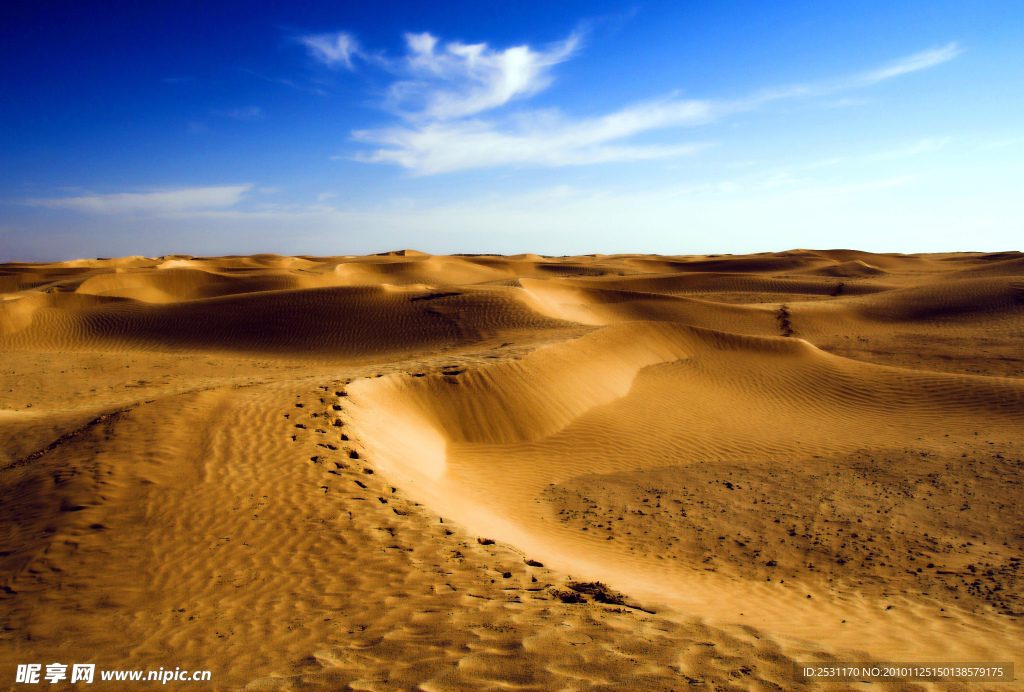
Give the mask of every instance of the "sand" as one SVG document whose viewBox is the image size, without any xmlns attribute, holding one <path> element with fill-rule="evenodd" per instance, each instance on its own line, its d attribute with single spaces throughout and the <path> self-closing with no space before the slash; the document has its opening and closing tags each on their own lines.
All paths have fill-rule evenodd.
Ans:
<svg viewBox="0 0 1024 692">
<path fill-rule="evenodd" d="M 212 683 L 168 682 L 173 689 L 652 689 L 1024 689 L 1024 486 L 1024 254 L 915 255 L 799 250 L 748 256 L 432 256 L 410 250 L 367 257 L 141 257 L 0 266 L 0 687 L 13 688 L 17 663 L 96 663 L 99 669 L 210 669 Z M 796 663 L 839 661 L 1014 661 L 1016 682 L 815 682 L 793 677 Z M 96 689 L 127 689 L 128 683 L 95 681 Z"/>
</svg>

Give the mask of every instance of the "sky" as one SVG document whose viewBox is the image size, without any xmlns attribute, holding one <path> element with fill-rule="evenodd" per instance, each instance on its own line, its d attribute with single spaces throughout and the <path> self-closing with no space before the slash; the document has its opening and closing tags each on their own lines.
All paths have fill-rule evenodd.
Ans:
<svg viewBox="0 0 1024 692">
<path fill-rule="evenodd" d="M 58 3 L 42 0 L 8 7 L 0 27 L 0 261 L 48 261 L 90 257 L 274 253 L 324 255 L 363 254 L 409 247 L 431 253 L 572 254 L 596 253 L 735 254 L 805 248 L 854 248 L 880 253 L 1024 250 L 1024 2 L 550 2 L 291 2 Z"/>
</svg>

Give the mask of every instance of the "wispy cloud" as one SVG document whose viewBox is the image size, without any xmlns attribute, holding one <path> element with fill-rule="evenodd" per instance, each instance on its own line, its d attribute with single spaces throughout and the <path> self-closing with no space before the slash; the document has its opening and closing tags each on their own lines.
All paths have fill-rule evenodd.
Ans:
<svg viewBox="0 0 1024 692">
<path fill-rule="evenodd" d="M 230 186 L 198 187 L 158 191 L 86 195 L 26 200 L 26 205 L 70 209 L 76 211 L 103 214 L 138 213 L 149 214 L 173 214 L 232 207 L 242 201 L 244 194 L 253 188 L 252 184 Z"/>
<path fill-rule="evenodd" d="M 571 57 L 578 47 L 581 39 L 575 34 L 543 50 L 535 50 L 525 45 L 496 50 L 484 43 L 472 44 L 450 42 L 441 47 L 438 39 L 429 33 L 406 34 L 407 54 L 402 60 L 390 62 L 385 59 L 384 64 L 404 77 L 390 86 L 388 105 L 408 118 L 442 120 L 471 116 L 504 105 L 512 100 L 532 96 L 552 84 L 551 68 Z"/>
<path fill-rule="evenodd" d="M 920 70 L 927 69 L 948 61 L 954 58 L 962 52 L 956 42 L 952 42 L 943 47 L 925 51 L 908 56 L 881 68 L 860 74 L 854 81 L 863 85 L 868 85 Z"/>
<path fill-rule="evenodd" d="M 297 40 L 306 47 L 308 53 L 314 58 L 333 68 L 344 67 L 350 70 L 354 70 L 353 57 L 361 55 L 361 51 L 357 40 L 349 33 L 343 31 L 341 32 L 301 36 Z"/>
<path fill-rule="evenodd" d="M 265 118 L 265 114 L 261 108 L 257 106 L 249 106 L 223 110 L 217 109 L 211 111 L 212 114 L 221 117 L 226 117 L 238 120 L 247 120 L 245 121 L 259 120 Z"/>
<path fill-rule="evenodd" d="M 392 126 L 354 130 L 353 140 L 374 147 L 345 157 L 362 162 L 396 164 L 417 176 L 510 165 L 562 166 L 658 159 L 690 154 L 708 145 L 691 142 L 634 144 L 632 138 L 653 131 L 707 124 L 732 114 L 758 109 L 782 100 L 823 96 L 868 86 L 946 62 L 962 52 L 955 44 L 911 55 L 883 67 L 842 79 L 762 90 L 734 101 L 687 99 L 674 95 L 633 104 L 603 116 L 572 119 L 553 109 L 501 112 L 502 107 L 534 95 L 553 84 L 553 68 L 576 54 L 581 41 L 577 34 L 539 50 L 523 45 L 499 50 L 485 44 L 443 43 L 430 33 L 406 34 L 406 54 L 400 58 L 358 53 L 368 61 L 396 75 L 383 106 L 402 119 Z M 350 58 L 358 47 L 344 54 Z"/>
<path fill-rule="evenodd" d="M 553 83 L 552 68 L 571 57 L 581 45 L 577 33 L 538 51 L 526 45 L 497 50 L 485 44 L 442 43 L 430 33 L 406 34 L 407 55 L 396 60 L 378 56 L 377 62 L 400 77 L 389 89 L 386 107 L 402 117 L 406 124 L 352 132 L 354 140 L 381 147 L 354 155 L 355 160 L 395 164 L 422 175 L 505 165 L 565 166 L 616 161 L 632 161 L 690 154 L 706 145 L 689 143 L 672 146 L 630 145 L 622 141 L 641 133 L 656 129 L 707 122 L 714 117 L 711 103 L 670 97 L 631 106 L 600 117 L 581 120 L 566 119 L 557 110 L 529 111 L 498 121 L 481 119 L 480 115 L 542 91 Z"/>
<path fill-rule="evenodd" d="M 430 122 L 415 127 L 401 126 L 387 129 L 355 131 L 352 136 L 358 141 L 382 146 L 376 150 L 359 154 L 355 158 L 362 161 L 397 164 L 420 175 L 505 165 L 528 164 L 550 166 L 578 165 L 618 161 L 636 161 L 690 154 L 708 145 L 688 143 L 673 146 L 655 145 L 629 145 L 620 142 L 641 133 L 656 129 L 700 124 L 715 118 L 715 107 L 708 102 L 669 99 L 635 106 L 598 118 L 579 120 L 566 119 L 556 112 L 536 112 L 521 116 L 500 127 L 493 122 L 478 120 L 459 120 L 451 122 Z"/>
</svg>

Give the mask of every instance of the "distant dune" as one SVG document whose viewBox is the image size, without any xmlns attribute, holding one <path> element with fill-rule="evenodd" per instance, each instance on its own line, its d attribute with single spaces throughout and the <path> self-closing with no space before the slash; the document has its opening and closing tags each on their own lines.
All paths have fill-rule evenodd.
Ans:
<svg viewBox="0 0 1024 692">
<path fill-rule="evenodd" d="M 213 689 L 841 689 L 794 676 L 797 663 L 867 661 L 1024 661 L 1024 255 L 1014 252 L 904 255 L 805 250 L 744 256 L 436 256 L 405 250 L 366 257 L 138 257 L 0 266 L 0 667 L 12 688 L 16 663 L 92 662 L 102 669 L 208 668 Z M 1024 689 L 1017 682 L 851 683 L 859 689 Z M 95 681 L 96 689 L 127 689 L 124 683 Z M 195 682 L 171 682 L 168 688 L 201 689 Z"/>
</svg>

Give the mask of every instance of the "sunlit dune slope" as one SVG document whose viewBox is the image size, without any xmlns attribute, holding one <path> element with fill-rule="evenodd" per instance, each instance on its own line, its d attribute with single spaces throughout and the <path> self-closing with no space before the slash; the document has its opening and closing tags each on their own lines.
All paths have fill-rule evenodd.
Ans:
<svg viewBox="0 0 1024 692">
<path fill-rule="evenodd" d="M 899 529 L 898 551 L 932 557 L 979 535 L 1019 541 L 1011 527 L 935 515 L 944 503 L 972 498 L 934 486 L 935 471 L 950 472 L 928 455 L 945 457 L 983 431 L 986 443 L 1018 448 L 1024 424 L 1024 384 L 1017 380 L 920 372 L 859 363 L 829 355 L 802 341 L 777 337 L 747 337 L 692 328 L 633 322 L 602 330 L 572 343 L 545 348 L 516 363 L 425 377 L 396 376 L 359 382 L 350 387 L 354 421 L 384 468 L 445 514 L 516 545 L 573 574 L 583 573 L 630 587 L 633 594 L 718 617 L 743 617 L 778 634 L 813 639 L 841 649 L 859 649 L 866 637 L 905 657 L 929 649 L 952 659 L 982 650 L 1010 658 L 1021 651 L 1005 639 L 1008 630 L 986 631 L 984 625 L 940 621 L 921 631 L 922 611 L 939 612 L 943 598 L 932 591 L 954 586 L 931 570 L 929 589 L 922 589 L 922 575 L 905 568 L 879 570 L 871 562 L 847 568 L 861 548 L 838 543 L 807 561 L 808 549 L 779 549 L 758 536 L 770 516 L 807 532 L 832 522 L 856 544 L 858 524 Z M 685 516 L 693 494 L 708 484 L 758 488 L 751 501 L 763 510 L 717 520 L 718 545 L 699 535 L 709 527 L 685 520 L 666 542 L 665 523 L 640 521 L 630 528 L 658 534 L 655 549 L 642 537 L 621 534 L 623 515 L 645 515 L 639 496 L 670 502 L 635 474 L 660 468 L 670 469 L 678 485 L 671 513 Z M 878 498 L 864 498 L 860 482 L 875 482 L 852 461 L 860 455 L 905 457 L 912 448 L 924 449 L 898 482 L 934 497 L 881 522 L 872 514 Z M 979 489 L 987 509 L 1021 508 L 1019 479 L 1001 487 L 990 476 Z M 878 594 L 884 584 L 908 612 L 880 619 L 879 612 L 849 600 Z M 578 521 L 572 522 L 548 502 L 566 497 L 584 477 L 589 491 L 572 510 Z M 1007 574 L 1015 574 L 1018 546 L 989 551 Z M 734 583 L 754 575 L 771 583 L 771 575 L 789 577 L 791 587 L 766 591 L 763 582 Z M 1023 604 L 1016 589 L 997 600 L 1010 614 Z M 973 627 L 975 637 L 961 647 L 955 638 L 961 627 Z M 1012 465 L 998 462 L 1004 472 L 1019 476 L 1019 457 Z M 801 485 L 816 502 L 801 511 Z M 706 573 L 703 566 L 716 556 L 722 563 Z M 825 574 L 815 573 L 812 562 L 825 561 Z M 836 475 L 823 496 L 821 480 Z M 592 497 L 604 495 L 600 513 Z M 843 474 L 854 484 L 844 490 Z M 1016 622 L 1002 623 L 1016 633 Z"/>
</svg>

